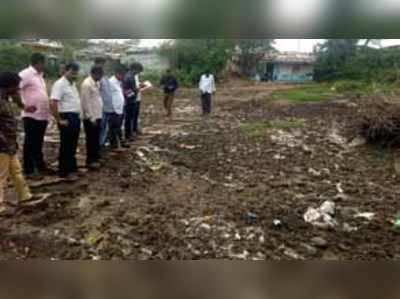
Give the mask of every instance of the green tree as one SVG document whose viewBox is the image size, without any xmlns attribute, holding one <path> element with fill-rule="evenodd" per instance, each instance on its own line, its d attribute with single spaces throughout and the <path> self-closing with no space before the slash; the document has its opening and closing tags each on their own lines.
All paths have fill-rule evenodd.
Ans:
<svg viewBox="0 0 400 299">
<path fill-rule="evenodd" d="M 273 45 L 275 41 L 272 39 L 240 39 L 236 41 L 236 45 L 239 51 L 239 65 L 243 75 L 249 76 L 254 75 L 257 65 L 258 61 L 264 56 L 265 52 L 270 51 L 276 51 Z"/>
<path fill-rule="evenodd" d="M 208 70 L 214 73 L 217 77 L 221 76 L 226 67 L 228 60 L 231 58 L 234 47 L 234 41 L 227 39 L 177 39 L 175 40 L 166 42 L 160 47 L 159 52 L 163 56 L 167 57 L 172 68 L 176 70 L 180 81 L 184 84 L 193 84 L 198 81 L 202 73 Z"/>
<path fill-rule="evenodd" d="M 25 68 L 30 62 L 31 51 L 21 46 L 12 44 L 4 44 L 0 46 L 0 70 L 5 71 L 18 72 Z"/>
<path fill-rule="evenodd" d="M 317 55 L 317 60 L 315 68 L 315 76 L 317 80 L 329 80 L 340 79 L 345 76 L 345 68 L 348 62 L 357 54 L 359 39 L 328 39 L 323 43 L 316 46 L 315 52 Z"/>
</svg>

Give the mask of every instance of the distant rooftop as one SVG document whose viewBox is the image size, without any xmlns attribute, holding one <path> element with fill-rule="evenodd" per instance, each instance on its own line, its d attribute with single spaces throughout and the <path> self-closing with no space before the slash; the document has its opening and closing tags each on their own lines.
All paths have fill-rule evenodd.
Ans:
<svg viewBox="0 0 400 299">
<path fill-rule="evenodd" d="M 289 51 L 291 52 L 275 52 L 277 53 L 270 52 L 266 53 L 263 59 L 264 60 L 274 62 L 294 63 L 311 64 L 315 63 L 316 59 L 316 57 L 313 53 L 299 52 Z"/>
</svg>

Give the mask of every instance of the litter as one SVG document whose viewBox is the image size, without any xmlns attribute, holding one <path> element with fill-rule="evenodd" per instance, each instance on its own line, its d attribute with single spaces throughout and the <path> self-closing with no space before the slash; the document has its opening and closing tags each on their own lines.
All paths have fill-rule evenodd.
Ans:
<svg viewBox="0 0 400 299">
<path fill-rule="evenodd" d="M 326 201 L 317 209 L 309 207 L 303 217 L 305 221 L 306 222 L 311 224 L 317 227 L 324 228 L 332 228 L 338 225 L 337 221 L 333 218 L 335 211 L 335 205 L 334 203 L 330 201 Z"/>
<path fill-rule="evenodd" d="M 363 212 L 365 213 L 359 213 L 354 216 L 356 218 L 360 218 L 365 219 L 369 221 L 372 221 L 375 216 L 375 213 L 367 212 Z"/>
<path fill-rule="evenodd" d="M 192 150 L 198 148 L 199 146 L 184 144 L 180 144 L 179 143 L 178 148 Z"/>
</svg>

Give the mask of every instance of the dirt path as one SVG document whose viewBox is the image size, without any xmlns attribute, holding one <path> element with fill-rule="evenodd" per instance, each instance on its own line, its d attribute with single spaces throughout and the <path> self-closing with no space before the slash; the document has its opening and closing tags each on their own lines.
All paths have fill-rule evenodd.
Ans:
<svg viewBox="0 0 400 299">
<path fill-rule="evenodd" d="M 392 168 L 392 156 L 365 147 L 349 148 L 346 140 L 352 137 L 348 124 L 354 108 L 338 103 L 306 104 L 297 105 L 272 103 L 267 99 L 273 90 L 294 88 L 287 86 L 245 84 L 234 88 L 228 84 L 217 93 L 215 114 L 206 120 L 199 116 L 197 91 L 193 90 L 182 90 L 177 99 L 175 120 L 169 121 L 162 116 L 160 95 L 156 93 L 145 96 L 143 119 L 144 135 L 126 152 L 119 154 L 108 153 L 104 158 L 104 168 L 99 172 L 87 173 L 77 182 L 51 184 L 37 187 L 37 192 L 51 192 L 53 196 L 46 205 L 25 211 L 16 217 L 0 219 L 0 259 L 33 258 L 71 259 L 346 259 L 376 259 L 399 258 L 400 250 L 396 243 L 398 235 L 389 222 L 399 210 L 398 194 L 395 189 L 398 179 Z M 317 207 L 327 200 L 336 202 L 335 226 L 328 229 L 319 228 L 305 222 L 303 216 L 309 207 Z M 49 157 L 55 161 L 57 141 L 55 133 L 49 137 L 46 150 Z M 268 121 L 274 124 L 264 128 L 254 136 L 242 127 L 247 124 L 249 128 Z M 372 220 L 354 217 L 361 212 L 375 213 Z M 287 122 L 296 126 L 281 126 Z"/>
</svg>

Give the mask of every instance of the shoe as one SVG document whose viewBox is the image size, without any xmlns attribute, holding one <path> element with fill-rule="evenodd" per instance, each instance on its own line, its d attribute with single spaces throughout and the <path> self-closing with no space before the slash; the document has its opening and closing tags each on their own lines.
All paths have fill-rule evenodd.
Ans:
<svg viewBox="0 0 400 299">
<path fill-rule="evenodd" d="M 41 203 L 48 199 L 51 195 L 51 193 L 45 193 L 41 194 L 37 194 L 33 195 L 29 198 L 18 203 L 18 207 L 27 207 L 36 205 Z"/>
<path fill-rule="evenodd" d="M 13 207 L 9 208 L 5 205 L 7 204 L 1 204 L 0 207 L 0 217 L 10 217 L 15 215 L 17 211 L 16 208 Z"/>
</svg>

